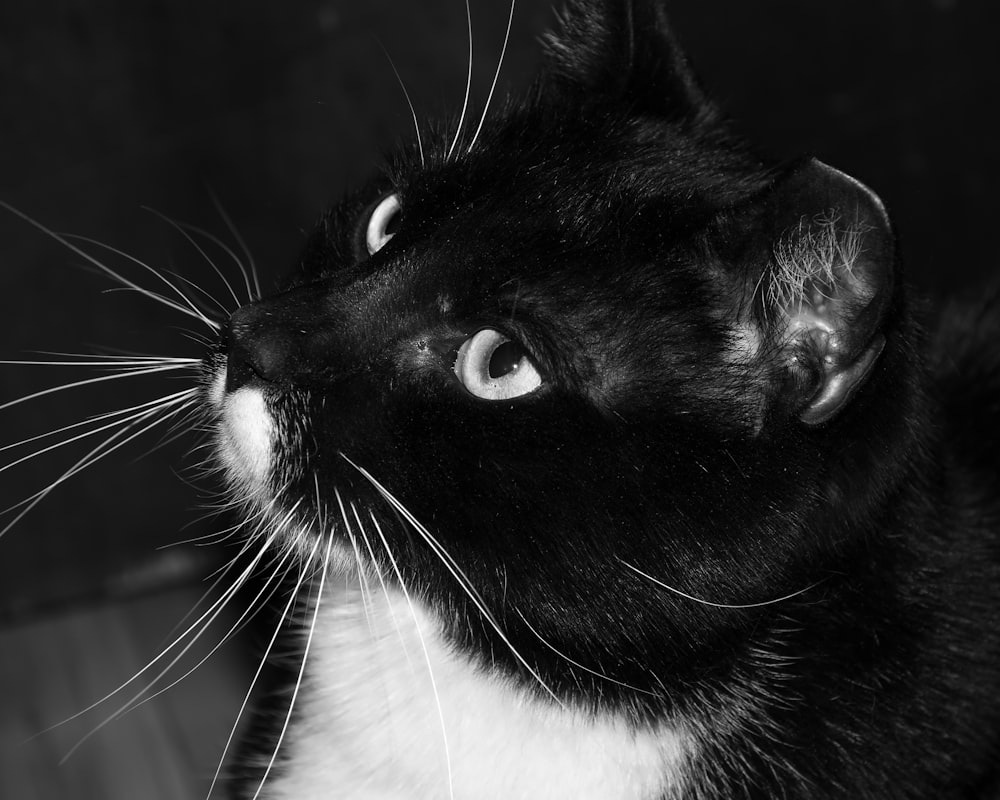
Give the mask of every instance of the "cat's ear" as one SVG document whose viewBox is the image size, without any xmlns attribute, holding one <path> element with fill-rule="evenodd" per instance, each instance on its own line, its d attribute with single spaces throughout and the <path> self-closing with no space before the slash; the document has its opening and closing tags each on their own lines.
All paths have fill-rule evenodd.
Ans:
<svg viewBox="0 0 1000 800">
<path fill-rule="evenodd" d="M 855 179 L 817 160 L 811 158 L 793 168 L 753 203 L 755 262 L 763 267 L 758 274 L 754 269 L 754 301 L 771 354 L 777 354 L 777 364 L 791 380 L 784 383 L 801 421 L 811 425 L 824 423 L 840 412 L 869 376 L 886 343 L 883 327 L 894 283 L 894 237 L 885 208 L 875 193 Z"/>
<path fill-rule="evenodd" d="M 660 0 L 570 0 L 560 15 L 558 28 L 545 35 L 547 79 L 592 101 L 601 100 L 624 104 L 633 111 L 658 115 L 710 118 L 717 115 L 716 109 L 705 96 L 688 64 L 687 59 L 673 37 Z"/>
</svg>

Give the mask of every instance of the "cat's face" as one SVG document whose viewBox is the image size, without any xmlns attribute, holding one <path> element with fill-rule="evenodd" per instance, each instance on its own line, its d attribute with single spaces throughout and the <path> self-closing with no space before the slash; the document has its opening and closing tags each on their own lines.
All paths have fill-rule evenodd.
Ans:
<svg viewBox="0 0 1000 800">
<path fill-rule="evenodd" d="M 843 240 L 865 234 L 877 262 L 888 260 L 879 206 L 862 187 L 813 161 L 786 170 L 764 166 L 730 135 L 695 87 L 656 18 L 634 22 L 642 40 L 625 47 L 624 23 L 604 8 L 574 15 L 552 43 L 549 71 L 530 100 L 493 111 L 477 137 L 472 124 L 399 151 L 387 173 L 323 216 L 294 272 L 280 291 L 234 313 L 208 369 L 208 401 L 218 414 L 218 449 L 234 491 L 261 520 L 307 554 L 330 541 L 345 570 L 360 564 L 406 586 L 436 611 L 451 641 L 473 657 L 519 676 L 524 658 L 559 692 L 615 700 L 620 684 L 589 693 L 564 657 L 585 662 L 627 684 L 629 701 L 661 687 L 667 674 L 681 686 L 723 665 L 754 616 L 690 600 L 656 585 L 652 578 L 716 604 L 757 604 L 806 587 L 820 577 L 827 542 L 802 540 L 798 532 L 827 488 L 821 424 L 836 424 L 879 355 L 885 288 L 870 279 L 881 267 L 852 263 Z M 583 54 L 598 29 L 609 40 L 604 59 Z M 823 228 L 826 211 L 844 215 Z"/>
</svg>

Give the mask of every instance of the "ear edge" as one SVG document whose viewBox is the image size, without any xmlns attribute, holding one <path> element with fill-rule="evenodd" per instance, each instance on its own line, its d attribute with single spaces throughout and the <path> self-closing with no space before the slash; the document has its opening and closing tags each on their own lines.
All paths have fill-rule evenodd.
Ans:
<svg viewBox="0 0 1000 800">
<path fill-rule="evenodd" d="M 708 98 L 690 67 L 689 61 L 673 34 L 660 0 L 569 0 L 557 16 L 557 26 L 543 35 L 547 78 L 555 80 L 593 102 L 624 101 L 631 110 L 644 110 L 668 116 L 692 116 L 707 120 L 722 119 L 716 107 Z"/>
<path fill-rule="evenodd" d="M 787 167 L 768 189 L 728 216 L 743 233 L 736 234 L 735 258 L 748 265 L 744 286 L 751 301 L 745 311 L 771 346 L 764 348 L 784 407 L 807 425 L 819 425 L 829 421 L 845 408 L 867 380 L 885 347 L 884 322 L 894 293 L 895 239 L 883 201 L 863 183 L 813 158 L 804 158 Z M 789 382 L 779 379 L 779 373 L 792 378 Z M 739 235 L 748 237 L 739 245 Z"/>
</svg>

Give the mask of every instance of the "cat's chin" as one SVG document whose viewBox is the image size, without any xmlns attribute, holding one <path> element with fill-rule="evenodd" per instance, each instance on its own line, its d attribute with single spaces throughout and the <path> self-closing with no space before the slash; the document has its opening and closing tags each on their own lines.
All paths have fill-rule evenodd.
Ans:
<svg viewBox="0 0 1000 800">
<path fill-rule="evenodd" d="M 638 727 L 621 718 L 563 707 L 492 670 L 482 668 L 445 637 L 440 616 L 415 593 L 356 574 L 345 580 L 330 580 L 310 598 L 313 634 L 308 645 L 307 672 L 296 707 L 297 725 L 289 731 L 283 753 L 283 769 L 268 782 L 268 796 L 277 800 L 344 796 L 359 800 L 437 800 L 448 797 L 487 800 L 614 800 L 680 796 L 686 784 L 688 764 L 698 755 L 698 743 L 683 723 Z"/>
<path fill-rule="evenodd" d="M 245 496 L 260 498 L 266 494 L 273 459 L 274 421 L 268 410 L 263 393 L 260 389 L 247 385 L 230 392 L 226 390 L 226 373 L 223 369 L 213 380 L 209 390 L 209 399 L 218 414 L 218 451 L 226 471 L 231 481 L 240 488 Z"/>
</svg>

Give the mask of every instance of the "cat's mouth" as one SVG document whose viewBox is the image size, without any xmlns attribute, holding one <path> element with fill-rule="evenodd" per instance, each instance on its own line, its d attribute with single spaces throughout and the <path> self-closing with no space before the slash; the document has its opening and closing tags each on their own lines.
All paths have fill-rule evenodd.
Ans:
<svg viewBox="0 0 1000 800">
<path fill-rule="evenodd" d="M 227 367 L 224 362 L 217 366 L 217 370 L 208 387 L 208 400 L 217 415 L 217 451 L 229 479 L 237 486 L 244 497 L 260 499 L 265 495 L 272 468 L 275 430 L 274 419 L 268 410 L 263 390 L 251 384 L 245 384 L 231 391 L 227 389 Z"/>
</svg>

